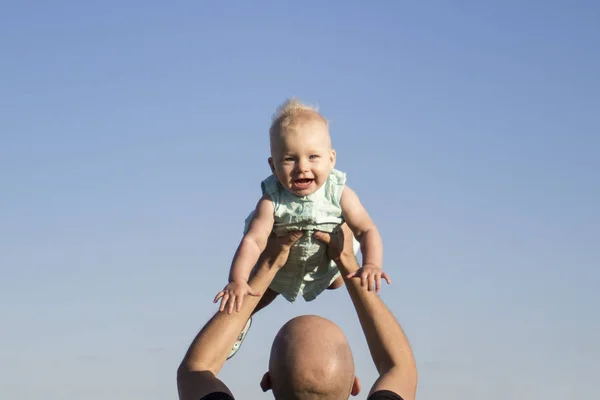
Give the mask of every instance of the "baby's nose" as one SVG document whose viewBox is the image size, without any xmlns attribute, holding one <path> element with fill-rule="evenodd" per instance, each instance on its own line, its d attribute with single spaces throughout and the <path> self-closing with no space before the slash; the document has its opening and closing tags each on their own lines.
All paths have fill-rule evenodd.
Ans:
<svg viewBox="0 0 600 400">
<path fill-rule="evenodd" d="M 300 159 L 297 164 L 297 167 L 300 172 L 307 171 L 308 169 L 309 164 L 307 160 Z"/>
</svg>

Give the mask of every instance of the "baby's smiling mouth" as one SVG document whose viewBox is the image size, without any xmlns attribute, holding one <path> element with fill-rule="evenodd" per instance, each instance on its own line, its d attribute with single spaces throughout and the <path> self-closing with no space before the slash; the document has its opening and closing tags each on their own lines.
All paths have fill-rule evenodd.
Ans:
<svg viewBox="0 0 600 400">
<path fill-rule="evenodd" d="M 315 180 L 311 179 L 295 179 L 293 182 L 293 186 L 297 188 L 302 189 L 307 187 Z"/>
</svg>

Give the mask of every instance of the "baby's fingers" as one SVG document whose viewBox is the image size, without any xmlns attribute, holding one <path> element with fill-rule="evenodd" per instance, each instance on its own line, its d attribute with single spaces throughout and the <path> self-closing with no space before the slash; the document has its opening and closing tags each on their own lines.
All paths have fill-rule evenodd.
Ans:
<svg viewBox="0 0 600 400">
<path fill-rule="evenodd" d="M 260 292 L 255 291 L 251 289 L 250 289 L 247 294 L 253 296 L 257 297 L 262 296 L 262 293 Z"/>
<path fill-rule="evenodd" d="M 236 311 L 239 312 L 241 308 L 243 301 L 243 296 L 237 296 L 235 301 Z M 229 309 L 232 310 L 232 307 Z"/>
<path fill-rule="evenodd" d="M 229 300 L 227 310 L 228 314 L 230 314 L 232 313 L 237 299 L 238 299 L 242 296 L 238 296 L 232 295 Z"/>
<path fill-rule="evenodd" d="M 221 312 L 223 312 L 227 303 L 229 298 L 229 294 L 227 293 L 225 293 L 222 298 L 219 310 Z"/>
<path fill-rule="evenodd" d="M 216 296 L 213 301 L 214 303 L 218 303 L 217 302 L 220 298 L 224 296 L 225 292 L 224 291 L 220 291 Z"/>
<path fill-rule="evenodd" d="M 381 275 L 384 280 L 385 278 L 385 281 L 389 284 L 393 283 L 391 281 L 391 280 L 388 275 L 384 272 L 383 271 Z"/>
<path fill-rule="evenodd" d="M 369 283 L 368 290 L 371 291 L 371 290 L 375 291 L 376 289 L 376 285 L 375 281 L 376 279 L 376 275 L 374 274 L 370 274 L 368 277 Z"/>
<path fill-rule="evenodd" d="M 368 283 L 368 274 L 363 272 L 361 275 L 361 286 L 364 286 L 369 284 Z M 367 290 L 368 288 L 368 286 L 367 286 Z"/>
<path fill-rule="evenodd" d="M 351 278 L 355 277 L 358 271 L 359 270 L 349 273 L 351 274 L 346 275 L 347 280 L 348 279 L 352 279 Z"/>
<path fill-rule="evenodd" d="M 375 288 L 376 292 L 379 292 L 381 287 L 381 277 L 379 274 L 375 276 L 375 283 L 376 287 Z"/>
</svg>

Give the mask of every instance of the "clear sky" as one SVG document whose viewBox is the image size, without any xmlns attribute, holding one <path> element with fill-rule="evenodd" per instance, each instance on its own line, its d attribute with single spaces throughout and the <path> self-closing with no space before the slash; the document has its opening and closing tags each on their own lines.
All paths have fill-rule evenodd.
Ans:
<svg viewBox="0 0 600 400">
<path fill-rule="evenodd" d="M 216 309 L 211 299 L 225 285 L 232 256 L 241 237 L 244 220 L 260 196 L 260 181 L 268 176 L 268 127 L 275 108 L 290 95 L 317 105 L 329 120 L 339 164 L 379 227 L 385 243 L 385 267 L 395 282 L 383 288 L 382 297 L 406 328 L 420 368 L 419 398 L 475 400 L 599 398 L 600 264 L 600 51 L 600 6 L 594 1 L 214 1 L 4 1 L 0 8 L 0 399 L 176 399 L 175 370 L 195 333 Z M 240 399 L 270 399 L 257 386 L 266 368 L 270 344 L 278 328 L 296 314 L 317 313 L 332 319 L 348 333 L 366 394 L 376 375 L 346 291 L 327 292 L 313 303 L 277 301 L 259 314 L 240 352 L 224 368 L 221 375 Z"/>
</svg>

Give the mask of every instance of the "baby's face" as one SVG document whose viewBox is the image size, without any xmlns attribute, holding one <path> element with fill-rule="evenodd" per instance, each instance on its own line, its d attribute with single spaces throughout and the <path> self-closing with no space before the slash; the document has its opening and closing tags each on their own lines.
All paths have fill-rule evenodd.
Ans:
<svg viewBox="0 0 600 400">
<path fill-rule="evenodd" d="M 336 154 L 332 148 L 328 128 L 324 123 L 318 120 L 312 119 L 296 126 L 293 130 L 282 132 L 272 143 L 272 157 L 268 159 L 272 169 L 281 184 L 290 191 L 298 196 L 307 196 L 318 190 L 326 181 L 328 176 L 335 164 Z"/>
</svg>

